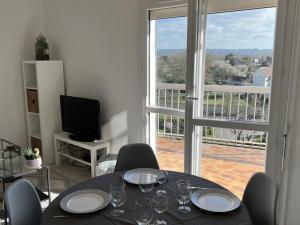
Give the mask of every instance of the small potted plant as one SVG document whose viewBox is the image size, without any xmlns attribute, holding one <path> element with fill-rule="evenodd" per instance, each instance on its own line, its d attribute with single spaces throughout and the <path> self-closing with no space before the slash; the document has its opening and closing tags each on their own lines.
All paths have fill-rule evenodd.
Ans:
<svg viewBox="0 0 300 225">
<path fill-rule="evenodd" d="M 29 147 L 24 150 L 25 166 L 29 168 L 41 168 L 42 162 L 41 156 L 39 154 L 39 149 L 37 148 L 31 149 L 33 148 Z"/>
<path fill-rule="evenodd" d="M 36 60 L 49 60 L 49 46 L 46 39 L 43 35 L 44 34 L 40 33 L 36 40 L 35 47 L 36 56 Z"/>
</svg>

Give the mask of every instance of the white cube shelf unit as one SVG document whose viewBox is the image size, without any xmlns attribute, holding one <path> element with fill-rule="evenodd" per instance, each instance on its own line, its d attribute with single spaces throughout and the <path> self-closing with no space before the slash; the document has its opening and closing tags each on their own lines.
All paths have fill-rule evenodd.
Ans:
<svg viewBox="0 0 300 225">
<path fill-rule="evenodd" d="M 53 139 L 53 135 L 61 130 L 60 96 L 65 94 L 63 67 L 63 61 L 22 61 L 24 89 L 25 107 L 27 123 L 28 141 L 29 146 L 40 148 L 44 165 L 45 164 L 51 164 L 55 163 L 55 156 Z"/>
</svg>

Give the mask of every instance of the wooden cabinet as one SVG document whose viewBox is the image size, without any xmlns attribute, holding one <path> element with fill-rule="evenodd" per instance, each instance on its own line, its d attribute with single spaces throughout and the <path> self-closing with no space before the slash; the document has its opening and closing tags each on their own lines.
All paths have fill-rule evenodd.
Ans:
<svg viewBox="0 0 300 225">
<path fill-rule="evenodd" d="M 28 111 L 31 112 L 35 113 L 39 113 L 38 95 L 38 94 L 37 90 L 26 89 L 28 90 L 26 90 L 27 94 L 27 103 Z"/>
</svg>

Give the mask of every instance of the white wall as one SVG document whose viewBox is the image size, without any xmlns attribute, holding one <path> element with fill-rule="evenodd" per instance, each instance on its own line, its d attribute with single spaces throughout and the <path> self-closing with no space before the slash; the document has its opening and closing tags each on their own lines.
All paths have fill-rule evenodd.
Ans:
<svg viewBox="0 0 300 225">
<path fill-rule="evenodd" d="M 34 59 L 34 44 L 36 36 L 43 30 L 43 5 L 41 0 L 1 0 L 0 3 L 0 92 L 0 138 L 4 138 L 20 145 L 25 146 L 27 142 L 26 138 L 25 111 L 22 80 L 21 65 L 21 61 L 25 59 Z"/>
<path fill-rule="evenodd" d="M 113 142 L 113 149 L 118 150 L 120 146 L 129 142 L 142 141 L 142 106 L 140 85 L 139 64 L 138 50 L 139 34 L 139 0 L 45 0 L 45 8 L 46 34 L 50 42 L 50 57 L 64 60 L 66 85 L 67 94 L 77 96 L 97 99 L 101 101 L 102 120 L 105 125 L 103 131 L 103 138 L 112 138 Z"/>
<path fill-rule="evenodd" d="M 294 33 L 293 59 L 291 63 L 291 70 L 292 78 L 290 88 L 290 97 L 291 101 L 290 107 L 290 111 L 288 119 L 289 130 L 288 134 L 287 151 L 287 158 L 284 173 L 285 176 L 283 180 L 282 191 L 284 195 L 286 201 L 284 206 L 286 214 L 284 222 L 281 224 L 286 225 L 296 225 L 300 224 L 299 220 L 300 198 L 299 189 L 300 191 L 300 123 L 300 119 L 299 115 L 300 109 L 300 103 L 299 99 L 300 93 L 300 63 L 299 65 L 300 57 L 300 4 L 298 0 L 289 0 L 290 7 L 287 7 L 287 15 L 293 18 L 296 22 L 293 29 Z"/>
<path fill-rule="evenodd" d="M 271 126 L 274 128 L 270 131 L 270 135 L 276 135 L 277 139 L 272 145 L 272 150 L 276 152 L 277 157 L 271 159 L 277 167 L 273 169 L 274 175 L 278 178 L 277 174 L 281 173 L 280 188 L 278 225 L 299 225 L 299 219 L 300 197 L 299 193 L 300 185 L 300 141 L 299 137 L 300 133 L 300 116 L 299 118 L 300 104 L 299 100 L 300 92 L 300 79 L 299 75 L 300 71 L 300 7 L 300 2 L 297 0 L 280 0 L 278 3 L 278 25 L 276 29 L 276 40 L 277 48 L 275 49 L 274 64 L 274 74 L 273 78 L 272 89 L 276 89 L 273 103 L 270 108 L 275 112 L 281 114 L 278 120 L 270 120 Z M 282 167 L 281 157 L 283 146 L 282 142 L 284 134 L 287 134 L 286 145 L 286 156 Z M 286 117 L 286 127 L 281 121 Z M 286 114 L 285 112 L 286 107 L 288 109 Z"/>
</svg>

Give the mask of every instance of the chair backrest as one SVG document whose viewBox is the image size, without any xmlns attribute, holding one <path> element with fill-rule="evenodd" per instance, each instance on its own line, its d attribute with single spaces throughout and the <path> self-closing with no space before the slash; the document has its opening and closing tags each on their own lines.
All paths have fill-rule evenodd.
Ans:
<svg viewBox="0 0 300 225">
<path fill-rule="evenodd" d="M 243 197 L 243 202 L 247 209 L 254 225 L 276 225 L 276 209 L 278 193 L 278 186 L 273 179 L 269 176 L 263 173 L 255 173 L 252 177 L 248 183 L 245 190 Z"/>
<path fill-rule="evenodd" d="M 24 179 L 19 179 L 8 187 L 4 194 L 5 205 L 10 222 L 11 225 L 39 225 L 41 218 L 42 214 L 42 210 L 39 198 L 37 193 L 33 185 L 28 181 Z"/>
<path fill-rule="evenodd" d="M 122 147 L 119 152 L 115 169 L 115 172 L 124 170 L 128 170 L 138 168 L 148 168 L 159 169 L 159 166 L 156 158 L 154 153 L 152 149 L 149 145 L 142 143 L 137 143 L 135 144 L 129 144 Z"/>
</svg>

